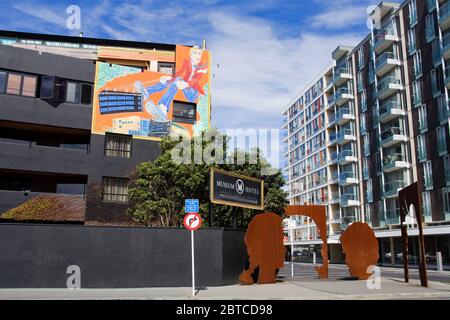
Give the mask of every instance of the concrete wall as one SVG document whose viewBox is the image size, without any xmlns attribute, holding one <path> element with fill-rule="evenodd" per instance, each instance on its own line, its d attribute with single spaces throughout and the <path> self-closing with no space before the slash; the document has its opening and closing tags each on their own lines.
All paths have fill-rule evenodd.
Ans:
<svg viewBox="0 0 450 320">
<path fill-rule="evenodd" d="M 81 288 L 168 287 L 189 287 L 191 283 L 191 261 L 190 232 L 184 229 L 166 229 L 103 227 L 93 227 L 68 225 L 0 224 L 0 288 L 64 288 L 69 274 L 65 273 L 69 265 L 78 265 L 81 270 Z M 238 278 L 244 267 L 247 255 L 244 240 L 245 231 L 217 229 L 200 229 L 195 234 L 196 280 L 198 286 L 216 286 L 238 283 Z"/>
</svg>

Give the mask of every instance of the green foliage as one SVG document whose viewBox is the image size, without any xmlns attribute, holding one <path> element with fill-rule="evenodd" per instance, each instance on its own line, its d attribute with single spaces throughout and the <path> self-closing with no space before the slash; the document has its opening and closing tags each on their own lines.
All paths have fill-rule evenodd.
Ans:
<svg viewBox="0 0 450 320">
<path fill-rule="evenodd" d="M 184 213 L 184 200 L 188 198 L 200 199 L 200 213 L 203 217 L 206 226 L 209 222 L 209 174 L 212 166 L 228 171 L 262 179 L 264 180 L 265 211 L 282 214 L 287 203 L 286 198 L 287 194 L 281 189 L 285 182 L 280 169 L 274 175 L 266 176 L 261 176 L 261 170 L 270 168 L 270 164 L 262 157 L 257 157 L 257 164 L 249 164 L 248 160 L 243 164 L 208 164 L 203 161 L 195 165 L 194 151 L 191 156 L 191 164 L 177 164 L 172 161 L 172 150 L 179 143 L 166 138 L 161 141 L 162 154 L 159 158 L 152 162 L 141 163 L 137 168 L 129 190 L 130 208 L 128 212 L 135 221 L 154 227 L 174 227 L 181 226 Z M 213 205 L 212 209 L 214 213 L 214 227 L 233 227 L 233 214 L 237 217 L 237 227 L 246 228 L 252 217 L 260 211 L 222 205 Z M 219 158 L 245 156 L 246 160 L 252 155 L 260 156 L 259 150 L 255 149 L 249 154 L 235 149 L 231 154 L 226 155 L 226 143 L 224 143 L 223 155 L 211 153 Z M 218 135 L 226 142 L 228 138 L 213 128 L 202 133 L 204 137 L 202 148 L 211 147 L 214 143 L 214 139 L 210 139 L 212 134 Z M 193 150 L 194 142 L 190 141 Z"/>
</svg>

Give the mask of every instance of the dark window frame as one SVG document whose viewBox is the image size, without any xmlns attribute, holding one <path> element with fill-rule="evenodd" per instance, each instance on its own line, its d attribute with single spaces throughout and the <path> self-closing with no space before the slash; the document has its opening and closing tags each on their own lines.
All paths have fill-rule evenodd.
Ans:
<svg viewBox="0 0 450 320">
<path fill-rule="evenodd" d="M 114 203 L 128 203 L 129 199 L 128 192 L 130 184 L 130 179 L 128 178 L 121 178 L 115 177 L 105 176 L 103 177 L 102 178 L 102 200 L 103 202 Z M 113 193 L 106 193 L 105 191 L 106 183 L 104 182 L 108 180 L 119 180 L 126 181 L 127 183 L 127 192 L 126 194 L 120 193 L 117 194 Z M 127 200 L 123 201 L 119 200 L 107 200 L 106 201 L 105 196 L 112 196 L 112 198 L 117 197 L 122 197 Z"/>
<path fill-rule="evenodd" d="M 170 75 L 175 75 L 175 63 L 169 62 L 159 62 L 158 60 L 157 70 L 158 72 Z M 161 71 L 161 67 L 170 67 L 168 66 L 172 67 L 172 73 L 168 74 L 170 73 L 163 72 Z"/>
<path fill-rule="evenodd" d="M 197 119 L 197 105 L 198 104 L 181 101 L 173 101 L 173 113 L 172 118 L 173 122 L 191 124 L 195 124 Z M 175 109 L 177 104 L 179 105 L 192 106 L 194 110 L 194 114 L 193 118 L 189 117 L 175 115 Z"/>
<path fill-rule="evenodd" d="M 131 135 L 115 133 L 110 132 L 106 132 L 105 134 L 104 147 L 104 156 L 109 157 L 121 158 L 130 159 L 132 158 L 133 148 L 133 136 Z M 129 138 L 130 140 L 130 151 L 118 149 L 111 149 L 107 148 L 107 138 L 109 137 Z M 129 157 L 115 155 L 107 154 L 107 151 L 120 152 L 124 153 L 128 153 Z"/>
<path fill-rule="evenodd" d="M 89 83 L 73 81 L 71 80 L 66 80 L 67 83 L 65 95 L 65 103 L 75 104 L 82 105 L 92 105 L 93 103 L 93 84 Z M 76 102 L 67 100 L 69 84 L 75 84 L 76 86 Z M 89 87 L 90 89 L 89 97 L 89 101 L 83 100 L 85 99 L 84 95 L 85 93 L 83 89 L 85 87 Z"/>
<path fill-rule="evenodd" d="M 27 73 L 12 71 L 5 70 L 1 69 L 0 72 L 5 74 L 5 82 L 3 88 L 0 88 L 0 94 L 5 94 L 14 96 L 18 96 L 28 98 L 37 98 L 38 86 L 39 80 L 39 76 L 37 75 Z M 8 92 L 9 75 L 13 75 L 20 76 L 20 83 L 19 94 L 11 93 Z M 23 94 L 24 78 L 26 77 L 35 79 L 35 83 L 34 94 L 33 96 L 25 95 Z"/>
</svg>

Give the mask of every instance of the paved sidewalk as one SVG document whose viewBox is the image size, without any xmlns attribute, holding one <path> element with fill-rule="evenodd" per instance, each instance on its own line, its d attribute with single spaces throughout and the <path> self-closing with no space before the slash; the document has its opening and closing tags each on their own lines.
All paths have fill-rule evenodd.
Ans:
<svg viewBox="0 0 450 320">
<path fill-rule="evenodd" d="M 120 299 L 214 299 L 222 299 L 226 300 L 241 299 L 247 300 L 262 299 L 294 299 L 298 300 L 325 299 L 332 299 L 336 300 L 343 299 L 450 299 L 450 285 L 437 282 L 430 282 L 430 288 L 422 288 L 417 281 L 413 281 L 409 284 L 405 284 L 397 279 L 382 278 L 380 290 L 368 290 L 365 281 L 349 281 L 333 279 L 327 280 L 321 280 L 317 279 L 302 281 L 287 279 L 276 284 L 244 286 L 238 285 L 219 287 L 210 287 L 199 291 L 195 298 L 191 297 L 191 288 L 149 288 L 127 289 L 80 289 L 76 290 L 62 289 L 0 289 L 0 299 Z"/>
</svg>

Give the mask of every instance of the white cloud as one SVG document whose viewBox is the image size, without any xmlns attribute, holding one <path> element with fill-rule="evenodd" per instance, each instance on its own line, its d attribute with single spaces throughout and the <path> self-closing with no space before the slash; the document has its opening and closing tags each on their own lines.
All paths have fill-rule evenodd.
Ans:
<svg viewBox="0 0 450 320">
<path fill-rule="evenodd" d="M 361 24 L 368 18 L 367 10 L 367 6 L 345 6 L 347 7 L 333 8 L 330 10 L 321 13 L 313 17 L 309 21 L 313 27 L 318 28 L 334 29 L 346 27 L 346 28 Z"/>
</svg>

